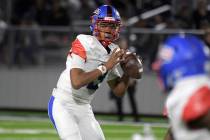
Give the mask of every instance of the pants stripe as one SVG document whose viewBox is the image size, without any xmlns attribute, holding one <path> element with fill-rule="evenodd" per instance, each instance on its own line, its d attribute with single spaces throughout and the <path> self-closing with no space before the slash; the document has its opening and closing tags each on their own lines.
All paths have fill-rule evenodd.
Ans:
<svg viewBox="0 0 210 140">
<path fill-rule="evenodd" d="M 51 96 L 51 97 L 48 104 L 48 115 L 55 128 L 56 128 L 55 121 L 54 120 L 52 110 L 53 108 L 54 98 L 55 100 L 54 96 Z"/>
</svg>

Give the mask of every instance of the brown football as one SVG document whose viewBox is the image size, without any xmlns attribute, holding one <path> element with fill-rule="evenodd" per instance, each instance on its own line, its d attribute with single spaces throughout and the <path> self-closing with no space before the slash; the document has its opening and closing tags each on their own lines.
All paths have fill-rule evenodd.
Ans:
<svg viewBox="0 0 210 140">
<path fill-rule="evenodd" d="M 136 79 L 140 79 L 142 75 L 143 69 L 142 60 L 141 62 L 140 58 L 133 53 L 130 53 L 126 55 L 125 60 L 120 63 L 121 66 L 123 71 L 124 71 L 124 73 L 129 75 L 132 78 Z"/>
</svg>

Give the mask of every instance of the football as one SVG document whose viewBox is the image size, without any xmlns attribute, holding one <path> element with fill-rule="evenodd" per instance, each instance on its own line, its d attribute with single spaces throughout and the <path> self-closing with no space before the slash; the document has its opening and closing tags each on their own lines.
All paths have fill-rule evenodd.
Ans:
<svg viewBox="0 0 210 140">
<path fill-rule="evenodd" d="M 143 71 L 143 67 L 142 62 L 138 56 L 135 56 L 137 55 L 133 53 L 129 53 L 125 56 L 125 60 L 120 63 L 122 69 L 124 73 L 128 75 L 132 78 L 136 79 L 140 79 L 142 75 Z"/>
</svg>

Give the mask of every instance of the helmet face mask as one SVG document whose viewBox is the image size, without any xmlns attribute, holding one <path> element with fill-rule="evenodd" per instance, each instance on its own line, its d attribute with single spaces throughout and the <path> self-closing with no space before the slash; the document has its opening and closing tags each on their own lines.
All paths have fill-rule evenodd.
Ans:
<svg viewBox="0 0 210 140">
<path fill-rule="evenodd" d="M 112 22 L 109 22 L 99 21 L 96 26 L 95 32 L 99 33 L 98 34 L 99 41 L 100 40 L 104 41 L 108 41 L 112 42 L 118 38 L 119 36 L 120 28 L 120 24 Z"/>
<path fill-rule="evenodd" d="M 107 5 L 104 5 L 95 10 L 93 14 L 94 14 L 91 18 L 91 24 L 90 28 L 94 36 L 96 36 L 100 41 L 104 42 L 103 45 L 108 45 L 119 38 L 120 29 L 121 25 L 121 20 L 120 16 L 118 12 L 115 8 L 112 7 Z"/>
</svg>

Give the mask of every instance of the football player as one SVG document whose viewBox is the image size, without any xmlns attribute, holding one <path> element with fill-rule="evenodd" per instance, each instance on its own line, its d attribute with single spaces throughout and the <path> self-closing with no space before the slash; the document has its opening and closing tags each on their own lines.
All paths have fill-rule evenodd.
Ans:
<svg viewBox="0 0 210 140">
<path fill-rule="evenodd" d="M 94 94 L 99 87 L 105 79 L 115 95 L 122 96 L 127 89 L 130 77 L 125 74 L 120 75 L 118 69 L 119 63 L 126 54 L 124 50 L 120 49 L 113 42 L 119 38 L 121 23 L 121 19 L 119 13 L 114 7 L 108 5 L 104 5 L 95 10 L 91 18 L 91 27 L 92 35 L 79 34 L 71 45 L 71 48 L 67 57 L 66 68 L 61 74 L 57 83 L 57 87 L 54 89 L 48 105 L 48 114 L 59 135 L 60 139 L 65 140 L 105 140 L 104 135 L 99 124 L 94 116 L 90 103 L 94 96 Z"/>
<path fill-rule="evenodd" d="M 166 101 L 166 110 L 171 126 L 164 140 L 210 140 L 210 89 L 209 68 L 210 56 L 209 51 L 205 44 L 200 39 L 193 35 L 186 34 L 180 34 L 178 35 L 173 35 L 166 39 L 161 48 L 158 54 L 158 59 L 156 62 L 156 70 L 158 70 L 159 74 L 164 90 L 169 93 Z"/>
</svg>

